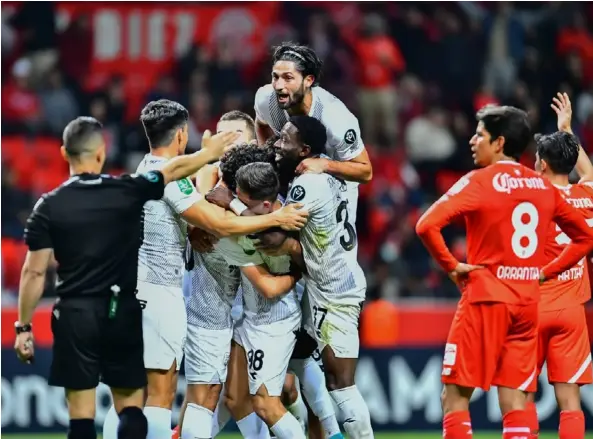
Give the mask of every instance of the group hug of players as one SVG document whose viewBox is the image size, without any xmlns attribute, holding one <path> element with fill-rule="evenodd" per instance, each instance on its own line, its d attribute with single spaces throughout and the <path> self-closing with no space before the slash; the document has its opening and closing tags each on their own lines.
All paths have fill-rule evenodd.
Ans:
<svg viewBox="0 0 593 439">
<path fill-rule="evenodd" d="M 256 121 L 241 112 L 230 112 L 220 119 L 215 137 L 229 144 L 220 161 L 198 171 L 195 185 L 189 178 L 168 184 L 163 199 L 145 204 L 144 241 L 139 251 L 138 298 L 143 305 L 144 359 L 148 377 L 146 408 L 149 439 L 169 438 L 177 373 L 184 357 L 188 388 L 179 427 L 174 433 L 183 439 L 214 438 L 232 414 L 244 438 L 304 438 L 303 414 L 294 415 L 284 407 L 282 395 L 287 372 L 295 374 L 307 405 L 320 422 L 323 437 L 342 438 L 332 402 L 338 407 L 345 433 L 356 439 L 373 437 L 369 411 L 353 380 L 359 348 L 358 321 L 366 291 L 365 276 L 357 261 L 356 213 L 358 185 L 372 179 L 372 167 L 360 135 L 358 122 L 342 102 L 318 86 L 321 62 L 310 48 L 288 44 L 275 49 L 271 83 L 259 89 L 255 97 Z M 561 409 L 560 439 L 584 439 L 584 420 L 580 405 L 579 385 L 592 382 L 591 359 L 583 305 L 590 296 L 584 257 L 593 249 L 593 232 L 586 219 L 593 216 L 593 167 L 570 130 L 571 108 L 568 96 L 559 94 L 552 105 L 558 116 L 559 132 L 537 137 L 537 160 L 534 171 L 517 162 L 533 138 L 526 113 L 513 107 L 488 107 L 477 113 L 478 126 L 470 142 L 475 164 L 482 168 L 463 177 L 422 216 L 415 229 L 429 251 L 462 291 L 443 357 L 443 438 L 450 439 L 472 438 L 469 403 L 474 388 L 498 387 L 504 439 L 537 438 L 537 415 L 531 399 L 544 361 Z M 187 111 L 175 102 L 159 101 L 148 104 L 141 116 L 151 148 L 137 172 L 161 169 L 172 155 L 183 154 L 187 141 Z M 461 217 L 467 228 L 467 263 L 458 262 L 446 246 L 440 229 Z M 105 421 L 103 438 L 116 438 L 117 415 L 112 408 Z M 163 145 L 158 136 L 162 128 L 180 128 L 168 145 Z M 576 165 L 583 182 L 570 186 L 567 176 Z M 317 348 L 323 369 L 311 356 Z M 299 209 L 300 217 L 287 210 L 293 204 Z"/>
</svg>

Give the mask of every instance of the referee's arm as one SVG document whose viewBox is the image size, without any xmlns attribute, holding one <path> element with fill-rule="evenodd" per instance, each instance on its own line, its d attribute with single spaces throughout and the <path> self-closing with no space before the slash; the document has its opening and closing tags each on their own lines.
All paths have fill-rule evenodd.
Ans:
<svg viewBox="0 0 593 439">
<path fill-rule="evenodd" d="M 50 209 L 48 200 L 43 196 L 37 203 L 28 219 L 25 234 L 25 241 L 29 248 L 22 270 L 20 279 L 18 304 L 19 308 L 19 325 L 25 325 L 30 324 L 33 316 L 34 311 L 43 293 L 44 289 L 46 272 L 53 252 L 53 245 L 51 239 L 49 227 L 50 223 Z"/>
</svg>

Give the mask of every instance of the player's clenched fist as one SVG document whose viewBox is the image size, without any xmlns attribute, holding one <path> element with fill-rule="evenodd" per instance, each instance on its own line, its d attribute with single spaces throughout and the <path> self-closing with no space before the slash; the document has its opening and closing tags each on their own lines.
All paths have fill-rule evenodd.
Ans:
<svg viewBox="0 0 593 439">
<path fill-rule="evenodd" d="M 278 217 L 279 225 L 282 229 L 289 231 L 297 231 L 304 227 L 307 221 L 309 215 L 308 211 L 302 209 L 303 204 L 299 203 L 293 203 L 295 204 L 290 204 L 272 213 Z"/>
</svg>

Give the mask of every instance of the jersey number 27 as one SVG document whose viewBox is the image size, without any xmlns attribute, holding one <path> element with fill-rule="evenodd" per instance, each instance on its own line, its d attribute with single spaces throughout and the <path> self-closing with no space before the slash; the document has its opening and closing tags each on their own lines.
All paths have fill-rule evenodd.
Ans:
<svg viewBox="0 0 593 439">
<path fill-rule="evenodd" d="M 340 236 L 339 241 L 341 245 L 345 251 L 351 251 L 356 244 L 356 231 L 354 227 L 349 222 L 348 208 L 348 204 L 347 200 L 343 200 L 345 201 L 341 201 L 336 212 L 336 220 L 338 224 L 343 224 L 344 229 L 345 233 Z"/>
</svg>

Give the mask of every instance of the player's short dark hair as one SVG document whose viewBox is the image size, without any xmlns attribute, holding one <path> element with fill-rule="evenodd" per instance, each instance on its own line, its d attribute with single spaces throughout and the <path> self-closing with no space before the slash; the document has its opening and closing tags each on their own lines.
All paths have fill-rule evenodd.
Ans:
<svg viewBox="0 0 593 439">
<path fill-rule="evenodd" d="M 280 61 L 289 61 L 294 62 L 298 71 L 305 77 L 310 75 L 314 77 L 313 87 L 319 85 L 323 63 L 323 62 L 312 48 L 292 42 L 283 42 L 281 45 L 274 47 L 273 58 L 273 63 Z"/>
<path fill-rule="evenodd" d="M 231 191 L 236 192 L 237 183 L 236 180 L 236 172 L 242 167 L 248 164 L 258 162 L 263 162 L 271 164 L 275 168 L 275 162 L 276 152 L 273 147 L 263 147 L 253 144 L 243 143 L 227 151 L 222 157 L 220 163 L 220 168 L 222 175 L 222 180 Z"/>
<path fill-rule="evenodd" d="M 164 99 L 149 102 L 143 109 L 141 113 L 140 120 L 143 126 L 151 148 L 155 148 L 169 145 L 172 141 L 177 130 L 182 128 L 186 125 L 189 118 L 189 114 L 186 108 L 177 102 Z"/>
<path fill-rule="evenodd" d="M 298 130 L 298 136 L 300 141 L 311 148 L 311 155 L 318 155 L 326 153 L 325 145 L 327 141 L 327 134 L 325 126 L 317 119 L 313 117 L 300 115 L 296 116 L 291 116 L 289 120 Z"/>
<path fill-rule="evenodd" d="M 249 131 L 251 138 L 256 138 L 255 123 L 252 117 L 248 114 L 244 112 L 238 110 L 234 110 L 226 113 L 222 115 L 219 121 L 241 121 L 245 122 Z"/>
<path fill-rule="evenodd" d="M 503 148 L 504 154 L 518 161 L 529 144 L 531 139 L 531 129 L 527 114 L 526 112 L 515 107 L 509 106 L 486 106 L 477 112 L 476 116 L 477 120 L 483 122 L 485 129 L 490 133 L 492 142 L 500 137 L 504 137 L 505 141 Z"/>
<path fill-rule="evenodd" d="M 537 153 L 541 161 L 544 159 L 554 174 L 569 175 L 577 163 L 580 148 L 578 138 L 572 134 L 560 131 L 545 135 L 539 134 L 534 135 L 537 147 Z"/>
<path fill-rule="evenodd" d="M 276 201 L 279 190 L 279 179 L 274 167 L 271 163 L 263 162 L 256 162 L 242 166 L 237 172 L 235 177 L 237 185 L 243 191 L 252 199 L 263 201 Z"/>
<path fill-rule="evenodd" d="M 74 157 L 78 157 L 86 153 L 93 152 L 102 133 L 103 126 L 98 120 L 92 117 L 81 116 L 71 121 L 65 128 L 63 132 L 63 144 L 69 156 Z"/>
</svg>

